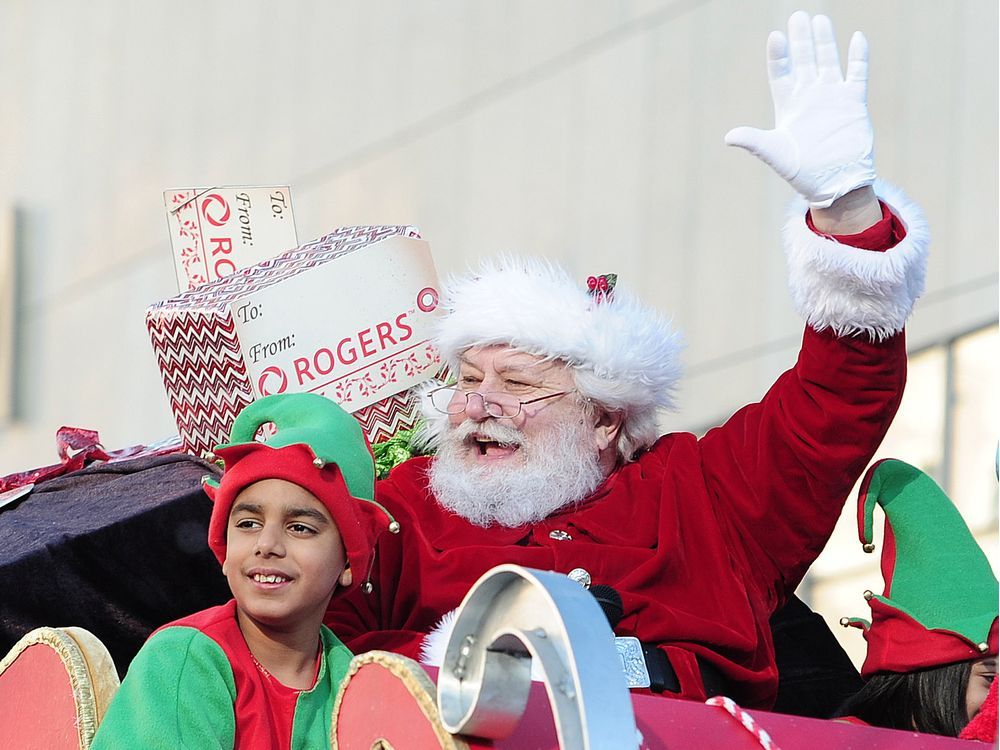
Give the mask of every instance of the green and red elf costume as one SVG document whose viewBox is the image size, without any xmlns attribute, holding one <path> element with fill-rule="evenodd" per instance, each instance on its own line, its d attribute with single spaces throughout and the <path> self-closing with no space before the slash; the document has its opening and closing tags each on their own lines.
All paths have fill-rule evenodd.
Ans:
<svg viewBox="0 0 1000 750">
<path fill-rule="evenodd" d="M 326 625 L 319 628 L 315 685 L 306 691 L 285 687 L 257 662 L 242 634 L 237 619 L 237 601 L 202 611 L 157 629 L 137 654 L 96 735 L 93 748 L 297 748 L 329 747 L 333 702 L 353 655 Z M 216 449 L 226 468 L 219 484 L 207 476 L 203 483 L 214 504 L 209 529 L 209 545 L 221 563 L 225 560 L 227 528 L 232 504 L 242 490 L 257 481 L 278 478 L 297 484 L 312 493 L 328 508 L 341 536 L 356 586 L 364 582 L 370 568 L 376 536 L 384 529 L 398 530 L 398 525 L 373 501 L 375 472 L 372 454 L 358 423 L 333 402 L 312 394 L 283 394 L 264 398 L 245 408 L 234 423 L 230 443 Z M 277 431 L 263 443 L 253 440 L 261 427 L 272 423 Z"/>
</svg>

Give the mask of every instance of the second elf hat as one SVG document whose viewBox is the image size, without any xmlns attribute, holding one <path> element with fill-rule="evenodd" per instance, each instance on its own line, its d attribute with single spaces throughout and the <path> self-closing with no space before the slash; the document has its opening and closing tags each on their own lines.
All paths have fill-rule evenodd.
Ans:
<svg viewBox="0 0 1000 750">
<path fill-rule="evenodd" d="M 283 479 L 306 489 L 325 505 L 337 526 L 343 542 L 348 562 L 354 573 L 354 585 L 360 585 L 368 577 L 376 539 L 383 530 L 398 532 L 399 526 L 383 507 L 374 502 L 374 462 L 371 450 L 358 422 L 337 404 L 317 394 L 299 393 L 271 395 L 251 403 L 236 418 L 231 433 L 231 442 L 217 447 L 215 453 L 224 463 L 224 472 L 219 482 L 208 476 L 203 479 L 204 489 L 214 503 L 209 526 L 209 545 L 221 564 L 225 560 L 229 517 L 234 500 L 241 491 L 253 483 L 267 479 Z M 266 424 L 273 424 L 275 433 L 262 442 L 255 441 L 256 433 Z"/>
<path fill-rule="evenodd" d="M 976 542 L 954 504 L 928 475 L 911 465 L 893 458 L 874 463 L 866 474 L 859 493 L 858 510 L 859 536 L 866 552 L 873 551 L 873 511 L 876 503 L 882 506 L 886 517 L 881 569 L 885 585 L 883 596 L 865 592 L 872 614 L 871 622 L 858 618 L 843 618 L 840 624 L 862 628 L 868 652 L 860 674 L 865 677 L 881 672 L 906 672 L 998 654 L 998 611 L 1000 607 L 998 582 L 983 551 Z"/>
</svg>

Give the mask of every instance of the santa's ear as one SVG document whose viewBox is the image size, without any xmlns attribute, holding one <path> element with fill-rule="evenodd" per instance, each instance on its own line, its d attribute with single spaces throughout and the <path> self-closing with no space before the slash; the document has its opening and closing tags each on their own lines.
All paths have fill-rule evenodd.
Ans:
<svg viewBox="0 0 1000 750">
<path fill-rule="evenodd" d="M 594 426 L 598 449 L 602 451 L 616 444 L 624 419 L 624 414 L 619 411 L 613 411 L 598 407 L 594 411 Z"/>
</svg>

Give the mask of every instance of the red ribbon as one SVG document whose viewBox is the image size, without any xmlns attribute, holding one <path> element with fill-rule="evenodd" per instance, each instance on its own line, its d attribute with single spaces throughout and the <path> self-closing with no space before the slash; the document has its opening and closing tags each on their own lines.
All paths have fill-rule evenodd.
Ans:
<svg viewBox="0 0 1000 750">
<path fill-rule="evenodd" d="M 180 451 L 179 441 L 169 441 L 151 446 L 139 445 L 109 452 L 101 445 L 98 431 L 64 426 L 57 430 L 56 442 L 60 463 L 0 477 L 0 493 L 30 484 L 36 483 L 81 469 L 95 461 L 114 461 L 146 455 L 161 455 Z"/>
</svg>

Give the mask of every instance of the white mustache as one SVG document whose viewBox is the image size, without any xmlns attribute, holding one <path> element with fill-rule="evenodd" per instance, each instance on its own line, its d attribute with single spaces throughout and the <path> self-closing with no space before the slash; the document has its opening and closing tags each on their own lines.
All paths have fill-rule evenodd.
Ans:
<svg viewBox="0 0 1000 750">
<path fill-rule="evenodd" d="M 582 500 L 591 494 L 604 478 L 591 438 L 586 428 L 573 421 L 553 427 L 542 434 L 529 436 L 500 420 L 485 420 L 479 423 L 466 420 L 455 427 L 446 427 L 441 436 L 438 452 L 430 468 L 430 487 L 440 505 L 478 526 L 488 527 L 494 524 L 510 527 L 539 522 L 557 509 Z M 477 451 L 481 454 L 489 447 L 475 444 L 475 437 L 516 447 L 518 459 L 513 461 L 485 462 L 470 460 L 471 452 Z"/>
<path fill-rule="evenodd" d="M 457 441 L 465 441 L 474 435 L 486 438 L 493 441 L 507 445 L 520 446 L 524 443 L 524 437 L 522 432 L 510 425 L 506 425 L 493 421 L 485 421 L 478 424 L 470 421 L 465 421 L 452 429 L 452 436 Z"/>
</svg>

